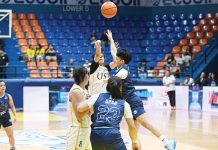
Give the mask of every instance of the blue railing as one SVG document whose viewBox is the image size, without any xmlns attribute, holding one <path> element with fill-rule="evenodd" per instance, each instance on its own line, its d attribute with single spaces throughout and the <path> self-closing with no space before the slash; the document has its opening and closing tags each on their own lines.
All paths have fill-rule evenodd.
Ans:
<svg viewBox="0 0 218 150">
<path fill-rule="evenodd" d="M 196 78 L 209 63 L 218 53 L 217 41 L 215 39 L 211 44 L 204 47 L 203 46 L 202 52 L 201 52 L 196 56 L 195 60 L 196 61 L 191 64 L 191 69 L 190 67 L 192 74 L 193 78 Z"/>
</svg>

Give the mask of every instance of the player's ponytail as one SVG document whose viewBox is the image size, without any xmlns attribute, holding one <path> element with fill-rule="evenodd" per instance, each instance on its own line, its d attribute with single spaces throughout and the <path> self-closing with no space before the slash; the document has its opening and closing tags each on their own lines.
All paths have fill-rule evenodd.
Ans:
<svg viewBox="0 0 218 150">
<path fill-rule="evenodd" d="M 114 77 L 109 78 L 108 83 L 106 88 L 108 92 L 112 95 L 112 98 L 122 98 L 122 80 L 118 77 L 114 76 Z"/>
</svg>

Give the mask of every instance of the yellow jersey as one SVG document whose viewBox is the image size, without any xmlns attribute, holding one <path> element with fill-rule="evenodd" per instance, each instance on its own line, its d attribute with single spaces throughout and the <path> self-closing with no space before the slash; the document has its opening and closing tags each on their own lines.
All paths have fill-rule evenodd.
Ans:
<svg viewBox="0 0 218 150">
<path fill-rule="evenodd" d="M 69 96 L 68 94 L 68 120 L 69 126 L 82 127 L 90 127 L 91 123 L 91 119 L 89 115 L 87 114 L 82 114 L 82 115 L 76 112 L 78 111 L 76 110 L 72 107 L 73 100 L 71 101 L 70 102 Z M 69 95 L 73 90 L 78 89 L 82 92 L 84 97 L 83 99 L 85 102 L 88 93 L 87 92 L 87 91 L 83 89 L 79 86 L 75 84 L 74 84 L 72 88 L 70 90 Z M 78 117 L 80 118 L 77 118 Z"/>
</svg>

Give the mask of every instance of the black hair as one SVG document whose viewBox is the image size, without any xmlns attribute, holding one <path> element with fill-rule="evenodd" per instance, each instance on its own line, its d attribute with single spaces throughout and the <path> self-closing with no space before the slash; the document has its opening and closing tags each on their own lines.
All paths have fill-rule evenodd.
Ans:
<svg viewBox="0 0 218 150">
<path fill-rule="evenodd" d="M 0 82 L 5 82 L 2 80 L 0 80 Z"/>
<path fill-rule="evenodd" d="M 116 98 L 117 99 L 122 98 L 122 81 L 119 77 L 115 76 L 114 76 L 110 78 L 109 77 L 108 83 L 106 88 L 108 92 L 112 95 L 112 98 Z"/>
<path fill-rule="evenodd" d="M 127 64 L 131 61 L 132 57 L 131 52 L 130 54 L 127 50 L 123 49 L 117 53 L 117 56 L 121 59 L 125 61 L 125 64 Z"/>
<path fill-rule="evenodd" d="M 186 75 L 186 77 L 190 77 L 190 75 Z"/>
<path fill-rule="evenodd" d="M 76 84 L 78 85 L 83 82 L 84 79 L 86 74 L 88 74 L 88 70 L 84 67 L 76 67 L 73 71 L 73 77 Z"/>
</svg>

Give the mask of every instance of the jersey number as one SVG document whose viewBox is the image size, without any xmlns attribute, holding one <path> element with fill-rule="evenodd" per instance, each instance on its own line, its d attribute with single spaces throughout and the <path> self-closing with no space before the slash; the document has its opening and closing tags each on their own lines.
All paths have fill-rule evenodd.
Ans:
<svg viewBox="0 0 218 150">
<path fill-rule="evenodd" d="M 97 122 L 110 122 L 115 120 L 119 120 L 118 119 L 120 115 L 120 110 L 116 107 L 110 107 L 106 105 L 100 105 L 98 108 L 99 113 L 98 111 L 97 116 Z"/>
</svg>

